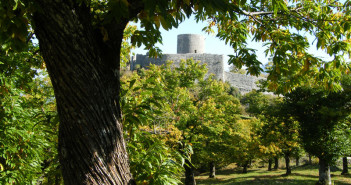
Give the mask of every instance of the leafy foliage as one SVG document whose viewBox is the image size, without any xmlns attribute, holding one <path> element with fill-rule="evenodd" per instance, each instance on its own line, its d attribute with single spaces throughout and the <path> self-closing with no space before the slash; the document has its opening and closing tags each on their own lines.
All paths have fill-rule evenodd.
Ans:
<svg viewBox="0 0 351 185">
<path fill-rule="evenodd" d="M 193 135 L 194 151 L 193 161 L 199 166 L 203 166 L 209 162 L 213 162 L 219 166 L 223 166 L 233 162 L 230 157 L 225 157 L 230 155 L 232 142 L 231 138 L 237 130 L 237 121 L 241 112 L 241 106 L 239 100 L 233 96 L 229 94 L 227 89 L 229 89 L 228 85 L 219 81 L 213 79 L 210 76 L 208 79 L 200 81 L 199 84 L 198 94 L 193 101 L 196 106 L 198 111 L 196 117 L 197 122 L 193 127 L 192 131 L 186 134 Z"/>
<path fill-rule="evenodd" d="M 272 104 L 272 98 L 270 95 L 266 95 L 262 93 L 255 90 L 254 90 L 250 92 L 241 97 L 241 102 L 245 107 L 246 112 L 250 114 L 250 115 L 257 116 L 261 115 L 266 109 L 266 108 Z"/>
<path fill-rule="evenodd" d="M 224 165 L 232 162 L 231 157 L 226 158 L 226 156 L 230 156 L 232 151 L 233 134 L 238 131 L 236 123 L 242 110 L 239 100 L 233 96 L 229 94 L 229 85 L 211 78 L 203 79 L 206 70 L 205 66 L 191 60 L 182 61 L 179 66 L 172 67 L 172 62 L 162 66 L 151 65 L 148 70 L 143 69 L 128 76 L 127 75 L 122 78 L 122 100 L 122 105 L 124 125 L 129 134 L 128 135 L 129 140 L 128 145 L 131 149 L 139 152 L 131 152 L 131 159 L 136 161 L 133 162 L 132 169 L 138 169 L 138 174 L 142 174 L 139 169 L 147 169 L 148 174 L 152 180 L 147 180 L 147 183 L 156 182 L 156 176 L 150 176 L 150 174 L 153 170 L 141 163 L 139 159 L 146 159 L 147 157 L 140 155 L 145 151 L 156 152 L 149 143 L 158 143 L 157 148 L 165 154 L 172 153 L 174 154 L 181 153 L 186 161 L 190 161 L 190 156 L 193 164 L 183 164 L 179 165 L 194 165 L 198 167 L 205 165 L 208 161 L 212 161 L 219 165 Z M 150 166 L 157 166 L 156 159 L 150 159 Z M 145 181 L 145 175 L 140 178 L 140 182 Z M 169 159 L 175 162 L 181 162 L 175 160 L 169 155 Z M 190 146 L 194 149 L 183 151 Z M 178 177 L 168 175 L 168 177 L 177 179 Z M 168 157 L 163 156 L 164 159 Z"/>
<path fill-rule="evenodd" d="M 137 29 L 135 25 L 127 25 L 127 26 L 124 31 L 123 40 L 122 44 L 121 45 L 121 52 L 120 57 L 121 57 L 120 61 L 120 65 L 122 69 L 127 67 L 128 64 L 130 64 L 130 59 L 131 61 L 130 55 L 131 57 L 131 50 L 135 47 L 131 45 L 130 42 L 129 43 L 131 37 Z"/>
<path fill-rule="evenodd" d="M 262 126 L 262 122 L 258 119 L 254 118 L 250 119 L 243 119 L 238 121 L 236 125 L 236 132 L 234 132 L 231 142 L 232 152 L 230 156 L 233 160 L 235 162 L 241 166 L 246 167 L 251 160 L 257 159 L 261 157 L 261 153 L 260 148 L 261 142 L 258 134 L 257 133 L 261 130 Z"/>
<path fill-rule="evenodd" d="M 351 50 L 349 41 L 350 37 L 350 21 L 349 1 L 342 2 L 330 1 L 284 1 L 280 0 L 272 1 L 243 1 L 209 0 L 205 1 L 195 0 L 156 1 L 152 0 L 130 2 L 126 1 L 97 1 L 79 0 L 80 6 L 89 6 L 93 26 L 103 32 L 108 24 L 117 19 L 139 20 L 143 30 L 137 30 L 133 32 L 132 41 L 133 45 L 140 47 L 142 43 L 153 57 L 160 55 L 160 49 L 154 46 L 157 42 L 162 43 L 162 38 L 159 30 L 162 26 L 166 30 L 176 27 L 193 13 L 197 21 L 209 20 L 209 25 L 203 29 L 209 32 L 215 27 L 219 30 L 216 36 L 232 46 L 235 52 L 230 58 L 230 63 L 235 65 L 240 69 L 243 65 L 247 66 L 248 73 L 256 75 L 263 71 L 261 64 L 254 49 L 247 47 L 247 40 L 251 38 L 255 41 L 263 42 L 267 47 L 266 53 L 271 59 L 271 66 L 268 70 L 269 88 L 274 89 L 282 88 L 287 91 L 298 85 L 301 81 L 306 80 L 309 75 L 317 83 L 322 84 L 331 89 L 341 89 L 337 82 L 341 79 L 341 74 L 349 70 L 346 59 Z M 23 44 L 32 35 L 30 15 L 40 8 L 38 4 L 29 0 L 13 0 L 0 3 L 0 12 L 3 16 L 0 20 L 2 26 L 0 38 L 4 51 L 23 48 Z M 309 48 L 314 45 L 321 51 L 333 58 L 328 61 L 309 52 Z M 135 17 L 129 17 L 136 12 Z"/>
<path fill-rule="evenodd" d="M 291 160 L 288 158 L 295 156 L 299 156 L 303 150 L 301 144 L 300 133 L 300 127 L 299 122 L 294 119 L 289 112 L 289 107 L 283 102 L 281 98 L 275 98 L 274 101 L 270 106 L 266 107 L 261 119 L 264 120 L 265 124 L 259 132 L 262 144 L 260 149 L 264 155 L 271 159 L 274 157 L 284 156 L 285 162 L 289 162 Z M 289 165 L 286 165 L 286 174 L 289 175 L 291 174 L 291 169 Z"/>
<path fill-rule="evenodd" d="M 1 55 L 0 72 L 0 103 L 1 101 L 0 118 L 1 122 L 0 129 L 0 184 L 35 184 L 39 182 L 50 184 L 60 183 L 61 179 L 56 148 L 57 142 L 58 118 L 56 113 L 53 93 L 52 88 L 44 70 L 38 74 L 38 68 L 42 66 L 42 62 L 41 57 L 36 54 L 37 47 L 33 46 L 28 51 L 20 53 L 7 52 L 6 54 Z M 24 61 L 27 61 L 26 65 L 20 64 Z M 40 75 L 41 77 L 35 76 Z"/>
<path fill-rule="evenodd" d="M 121 104 L 123 115 L 122 117 L 125 129 L 128 133 L 127 137 L 129 140 L 128 145 L 131 161 L 131 169 L 135 175 L 137 182 L 147 184 L 179 184 L 181 175 L 180 174 L 183 170 L 184 161 L 193 152 L 186 152 L 179 146 L 181 133 L 175 126 L 176 120 L 181 119 L 177 116 L 180 109 L 187 112 L 186 106 L 192 105 L 187 100 L 189 97 L 189 91 L 186 87 L 192 86 L 196 77 L 205 75 L 204 73 L 196 71 L 203 71 L 204 67 L 199 67 L 199 63 L 191 60 L 184 61 L 179 67 L 172 69 L 170 63 L 165 66 L 150 66 L 150 70 L 142 70 L 137 73 L 136 72 L 127 77 L 127 75 L 122 78 L 122 85 Z M 192 69 L 198 68 L 197 70 Z"/>
<path fill-rule="evenodd" d="M 263 114 L 264 117 L 262 118 L 266 123 L 262 128 L 262 130 L 260 134 L 263 139 L 268 145 L 272 147 L 271 145 L 275 146 L 278 150 L 274 152 L 270 151 L 274 155 L 278 155 L 282 153 L 288 156 L 290 156 L 295 153 L 298 153 L 301 148 L 300 145 L 300 138 L 299 132 L 300 128 L 299 124 L 289 113 L 288 107 L 282 101 L 282 99 L 277 98 L 273 104 L 267 107 Z"/>
<path fill-rule="evenodd" d="M 130 156 L 131 166 L 131 170 L 135 175 L 135 179 L 138 184 L 151 184 L 160 185 L 169 184 L 176 185 L 182 182 L 180 180 L 182 169 L 183 169 L 184 159 L 178 152 L 173 150 L 166 145 L 165 141 L 167 140 L 163 137 L 160 137 L 148 132 L 138 131 L 135 135 L 134 140 L 128 142 L 128 151 Z"/>
<path fill-rule="evenodd" d="M 327 93 L 325 90 L 313 88 L 299 88 L 294 91 L 286 95 L 286 100 L 294 117 L 300 122 L 303 145 L 306 151 L 316 156 L 325 160 L 330 163 L 342 154 L 343 149 L 347 147 L 343 135 L 347 135 L 349 129 L 338 130 L 343 122 L 345 118 L 349 113 L 349 97 L 347 92 L 331 93 Z"/>
</svg>

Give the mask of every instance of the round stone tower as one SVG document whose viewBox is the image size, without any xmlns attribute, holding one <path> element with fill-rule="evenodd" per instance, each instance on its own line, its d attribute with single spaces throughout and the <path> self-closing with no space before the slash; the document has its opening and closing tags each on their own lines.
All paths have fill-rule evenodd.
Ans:
<svg viewBox="0 0 351 185">
<path fill-rule="evenodd" d="M 193 53 L 204 53 L 205 45 L 205 39 L 202 35 L 194 34 L 181 34 L 177 36 L 177 52 L 178 54 Z"/>
</svg>

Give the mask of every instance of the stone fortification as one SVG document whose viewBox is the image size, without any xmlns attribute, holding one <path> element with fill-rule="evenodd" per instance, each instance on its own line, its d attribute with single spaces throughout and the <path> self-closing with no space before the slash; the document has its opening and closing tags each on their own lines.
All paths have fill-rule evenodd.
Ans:
<svg viewBox="0 0 351 185">
<path fill-rule="evenodd" d="M 238 88 L 241 93 L 244 94 L 245 94 L 253 90 L 254 89 L 259 89 L 257 85 L 257 81 L 266 79 L 263 77 L 258 77 L 240 74 L 233 73 L 229 72 L 224 72 L 224 81 L 229 83 L 232 86 Z"/>
<path fill-rule="evenodd" d="M 192 34 L 181 34 L 177 36 L 177 54 L 194 53 L 204 53 L 205 47 L 205 39 L 202 35 Z"/>
<path fill-rule="evenodd" d="M 160 58 L 155 59 L 153 58 L 149 58 L 148 55 L 136 55 L 136 58 L 132 58 L 130 69 L 135 71 L 137 64 L 142 68 L 147 68 L 151 64 L 160 65 L 165 64 L 166 61 L 173 61 L 175 66 L 179 66 L 181 60 L 184 59 L 184 60 L 192 58 L 196 61 L 201 61 L 201 64 L 207 63 L 208 72 L 207 76 L 210 74 L 214 74 L 217 80 L 221 80 L 227 82 L 231 85 L 239 89 L 242 94 L 248 93 L 254 89 L 258 89 L 256 82 L 259 80 L 265 78 L 232 73 L 224 71 L 224 66 L 223 55 L 214 54 L 210 54 L 204 53 L 205 40 L 203 36 L 199 35 L 191 34 L 183 34 L 178 36 L 177 54 L 165 54 Z"/>
<path fill-rule="evenodd" d="M 201 65 L 202 64 L 206 63 L 208 70 L 208 74 L 214 74 L 217 79 L 220 80 L 224 80 L 224 70 L 223 59 L 223 55 L 207 54 L 188 53 L 186 54 L 164 54 L 161 58 L 153 59 L 155 58 L 150 58 L 146 55 L 136 55 L 136 59 L 131 66 L 131 70 L 134 70 L 137 65 L 138 65 L 142 68 L 146 68 L 151 64 L 160 65 L 165 64 L 166 61 L 173 61 L 173 64 L 178 67 L 182 59 L 186 60 L 192 58 L 196 61 L 201 61 Z"/>
</svg>

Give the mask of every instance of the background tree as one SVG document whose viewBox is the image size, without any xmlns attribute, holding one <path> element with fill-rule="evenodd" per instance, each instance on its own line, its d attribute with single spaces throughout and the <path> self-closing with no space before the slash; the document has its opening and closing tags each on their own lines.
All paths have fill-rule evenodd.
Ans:
<svg viewBox="0 0 351 185">
<path fill-rule="evenodd" d="M 298 86 L 304 81 L 312 79 L 314 83 L 319 84 L 331 89 L 340 89 L 339 83 L 344 72 L 348 69 L 348 65 L 345 60 L 350 50 L 350 45 L 348 41 L 350 27 L 348 21 L 350 18 L 347 6 L 349 2 L 342 3 L 338 2 L 320 1 L 305 1 L 297 2 L 287 1 L 263 2 L 253 1 L 249 4 L 246 4 L 239 8 L 242 14 L 234 14 L 222 12 L 215 16 L 207 28 L 210 31 L 212 27 L 217 27 L 218 31 L 217 36 L 229 44 L 235 49 L 235 53 L 231 55 L 229 63 L 233 64 L 239 68 L 245 65 L 249 74 L 257 74 L 262 71 L 261 62 L 257 59 L 256 50 L 248 47 L 246 40 L 250 38 L 255 41 L 263 41 L 267 47 L 266 55 L 271 58 L 272 65 L 268 71 L 268 78 L 269 83 L 268 88 L 272 90 L 281 90 L 286 92 L 294 87 Z M 312 40 L 317 41 L 317 48 L 329 55 L 332 59 L 328 61 L 321 57 L 307 51 L 312 44 Z M 312 35 L 313 39 L 309 40 L 306 35 Z M 252 33 L 253 37 L 248 36 Z"/>
<path fill-rule="evenodd" d="M 160 90 L 157 88 L 148 88 L 145 86 L 152 84 L 158 84 L 155 78 L 148 78 L 151 76 L 140 76 L 135 72 L 131 74 L 125 74 L 121 79 L 121 98 L 122 120 L 127 140 L 127 147 L 130 158 L 131 171 L 133 172 L 136 183 L 145 184 L 177 184 L 181 182 L 180 179 L 182 172 L 184 159 L 176 149 L 172 148 L 168 142 L 175 140 L 179 137 L 180 133 L 170 127 L 164 130 L 154 127 L 152 119 L 162 115 L 160 110 L 164 107 L 162 101 L 156 101 L 159 99 L 153 97 L 154 92 Z"/>
<path fill-rule="evenodd" d="M 179 66 L 173 67 L 172 62 L 166 64 L 161 66 L 152 65 L 147 69 L 142 69 L 130 75 L 126 74 L 123 77 L 123 87 L 126 89 L 122 95 L 122 106 L 123 114 L 122 118 L 125 128 L 129 133 L 127 138 L 133 139 L 128 144 L 131 153 L 132 169 L 137 173 L 135 178 L 139 182 L 144 182 L 155 183 L 156 181 L 166 183 L 168 176 L 168 183 L 179 182 L 181 176 L 179 166 L 185 170 L 187 184 L 195 183 L 194 176 L 193 165 L 191 162 L 191 155 L 193 152 L 190 146 L 194 141 L 195 134 L 191 131 L 197 126 L 196 117 L 198 110 L 192 98 L 196 80 L 202 79 L 206 72 L 206 67 L 190 59 L 181 62 Z M 156 159 L 161 160 L 165 160 L 174 161 L 168 165 L 174 164 L 173 169 L 165 166 L 154 168 L 160 164 Z M 169 155 L 169 158 L 163 155 L 159 157 L 150 155 L 160 152 L 155 149 L 162 149 L 163 153 Z M 150 147 L 150 143 L 154 142 L 159 146 Z M 152 133 L 153 137 L 146 137 L 145 133 Z M 162 173 L 163 179 L 162 181 L 157 180 Z M 150 151 L 143 155 L 139 155 L 143 151 Z M 180 160 L 178 155 L 182 155 L 183 162 Z M 147 158 L 154 159 L 150 161 L 146 160 Z M 147 154 L 152 156 L 145 156 Z M 149 166 L 153 167 L 151 170 Z"/>
<path fill-rule="evenodd" d="M 265 118 L 262 118 L 266 123 L 262 128 L 260 135 L 264 143 L 265 143 L 268 148 L 276 149 L 269 152 L 273 153 L 273 157 L 279 156 L 280 153 L 284 156 L 286 167 L 286 175 L 290 175 L 291 173 L 290 158 L 294 156 L 301 150 L 300 141 L 300 137 L 299 133 L 300 127 L 299 123 L 289 114 L 289 110 L 287 106 L 280 99 L 276 99 L 274 103 L 270 106 L 266 107 L 266 108 L 263 114 Z"/>
<path fill-rule="evenodd" d="M 230 158 L 232 141 L 230 138 L 233 137 L 235 131 L 237 131 L 237 121 L 241 112 L 241 106 L 238 99 L 228 93 L 229 85 L 210 77 L 200 81 L 198 85 L 198 92 L 194 92 L 195 95 L 193 101 L 196 105 L 198 109 L 196 120 L 199 122 L 199 126 L 192 131 L 197 136 L 193 146 L 194 148 L 193 163 L 199 167 L 204 166 L 210 166 L 210 178 L 215 176 L 215 170 L 216 166 L 224 166 L 232 162 Z"/>
<path fill-rule="evenodd" d="M 241 97 L 241 102 L 245 108 L 245 111 L 251 115 L 257 117 L 262 114 L 266 107 L 268 107 L 271 103 L 272 105 L 272 100 L 273 100 L 271 95 L 266 95 L 261 92 L 259 92 L 255 90 L 254 90 L 250 92 Z"/>
<path fill-rule="evenodd" d="M 349 113 L 350 100 L 347 92 L 329 93 L 324 90 L 315 88 L 297 88 L 297 89 L 286 95 L 285 100 L 290 108 L 292 114 L 300 123 L 301 132 L 300 132 L 303 145 L 307 152 L 319 158 L 319 184 L 331 184 L 330 171 L 330 166 L 342 154 L 344 149 L 348 148 L 345 141 L 349 134 L 349 129 L 343 124 L 343 120 Z"/>
<path fill-rule="evenodd" d="M 243 173 L 247 173 L 248 172 L 248 168 L 251 161 L 260 157 L 261 157 L 260 146 L 260 140 L 257 133 L 258 133 L 262 126 L 262 122 L 255 118 L 251 118 L 253 119 L 243 119 L 238 121 L 235 127 L 236 129 L 234 133 L 233 132 L 234 137 L 232 137 L 232 143 L 231 147 L 233 147 L 228 157 L 234 158 L 233 161 L 234 162 L 243 167 Z"/>
<path fill-rule="evenodd" d="M 236 124 L 242 109 L 239 100 L 229 93 L 229 85 L 211 78 L 203 79 L 205 72 L 205 66 L 191 60 L 181 62 L 179 66 L 172 67 L 172 62 L 162 66 L 151 65 L 147 70 L 143 69 L 130 75 L 126 74 L 122 79 L 123 89 L 128 89 L 122 95 L 121 104 L 123 112 L 122 118 L 126 131 L 128 131 L 127 139 L 133 139 L 127 144 L 142 151 L 143 146 L 138 147 L 134 146 L 133 142 L 140 143 L 145 143 L 146 137 L 140 141 L 133 136 L 146 131 L 150 132 L 156 135 L 165 135 L 168 139 L 162 144 L 167 146 L 169 151 L 179 148 L 177 143 L 181 143 L 181 149 L 187 145 L 193 145 L 193 156 L 184 156 L 185 161 L 186 183 L 189 184 L 194 183 L 193 176 L 193 171 L 195 167 L 206 166 L 206 171 L 211 163 L 213 169 L 218 165 L 222 166 L 232 162 L 228 149 L 232 148 L 232 134 L 239 131 Z M 135 152 L 131 152 L 132 168 L 138 166 L 138 173 L 141 169 L 145 169 L 145 173 L 150 170 L 138 162 L 138 159 L 134 159 Z M 136 180 L 142 183 L 145 176 L 139 178 L 139 174 L 136 174 Z M 149 173 L 148 179 L 153 179 L 154 176 Z M 178 133 L 173 137 L 173 133 Z M 179 151 L 181 154 L 185 151 Z M 197 79 L 198 83 L 194 83 Z"/>
<path fill-rule="evenodd" d="M 342 79 L 342 86 L 345 92 L 350 92 L 351 88 L 351 76 L 349 75 L 344 75 Z M 348 161 L 346 156 L 349 156 L 351 153 L 351 149 L 349 148 L 348 147 L 345 151 L 344 156 L 342 160 L 343 160 L 343 169 L 341 174 L 348 174 Z M 350 125 L 350 116 L 348 116 L 343 122 L 344 125 Z M 345 138 L 345 141 L 343 142 L 349 142 L 351 141 L 350 138 Z M 347 129 L 348 126 L 344 127 Z M 351 135 L 349 134 L 346 137 Z M 347 145 L 349 145 L 348 143 Z"/>
</svg>

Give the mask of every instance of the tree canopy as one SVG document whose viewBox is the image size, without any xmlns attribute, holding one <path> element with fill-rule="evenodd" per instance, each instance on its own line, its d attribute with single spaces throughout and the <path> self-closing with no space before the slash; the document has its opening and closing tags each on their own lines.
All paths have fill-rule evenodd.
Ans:
<svg viewBox="0 0 351 185">
<path fill-rule="evenodd" d="M 286 94 L 285 99 L 288 110 L 288 114 L 291 114 L 294 118 L 300 122 L 300 135 L 304 149 L 309 153 L 319 158 L 319 163 L 320 167 L 319 172 L 319 184 L 331 184 L 330 173 L 330 165 L 335 163 L 336 159 L 346 153 L 349 147 L 349 142 L 350 134 L 348 122 L 345 118 L 349 116 L 350 112 L 350 97 L 348 91 L 329 93 L 322 89 L 318 88 L 314 88 L 300 87 L 290 93 Z"/>
<path fill-rule="evenodd" d="M 108 25 L 124 20 L 131 21 L 139 21 L 143 30 L 138 30 L 133 34 L 132 41 L 137 47 L 144 44 L 152 56 L 157 56 L 161 50 L 153 46 L 158 42 L 162 43 L 162 37 L 158 28 L 162 27 L 166 30 L 178 27 L 180 23 L 194 14 L 197 21 L 209 21 L 208 26 L 204 30 L 210 32 L 217 28 L 217 37 L 223 40 L 232 46 L 234 50 L 229 62 L 240 68 L 245 65 L 249 74 L 257 75 L 263 71 L 262 64 L 257 57 L 255 50 L 247 47 L 247 39 L 263 42 L 267 48 L 266 53 L 271 58 L 272 66 L 268 71 L 269 75 L 268 79 L 273 82 L 269 87 L 275 89 L 283 84 L 289 89 L 299 84 L 305 77 L 309 76 L 330 88 L 338 88 L 337 82 L 340 78 L 340 73 L 348 71 L 347 59 L 350 52 L 350 1 L 339 2 L 326 0 L 320 1 L 285 1 L 281 0 L 263 1 L 243 1 L 209 0 L 205 1 L 197 0 L 174 0 L 170 1 L 140 0 L 122 0 L 114 1 L 81 0 L 69 2 L 77 5 L 89 8 L 86 15 L 94 28 L 101 32 L 104 40 L 113 40 Z M 26 0 L 7 0 L 0 4 L 1 23 L 0 39 L 3 50 L 7 51 L 13 49 L 23 49 L 25 44 L 33 35 L 35 28 L 32 17 L 33 14 L 46 6 L 36 1 Z M 313 53 L 309 53 L 309 47 L 315 47 L 329 55 L 333 60 L 327 61 Z M 275 83 L 281 79 L 284 83 Z M 287 77 L 282 79 L 281 76 Z"/>
</svg>

